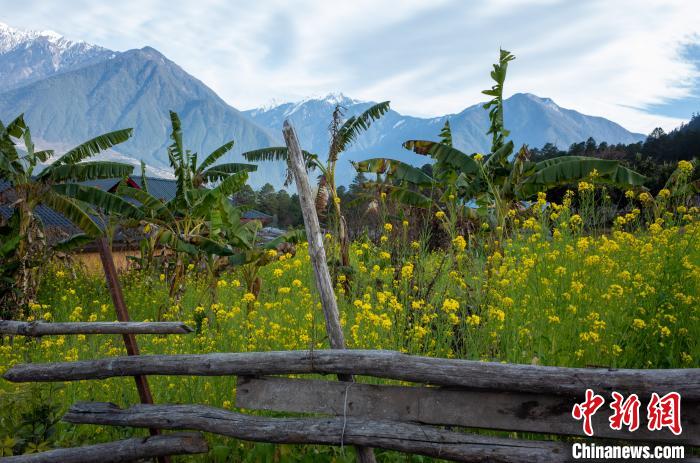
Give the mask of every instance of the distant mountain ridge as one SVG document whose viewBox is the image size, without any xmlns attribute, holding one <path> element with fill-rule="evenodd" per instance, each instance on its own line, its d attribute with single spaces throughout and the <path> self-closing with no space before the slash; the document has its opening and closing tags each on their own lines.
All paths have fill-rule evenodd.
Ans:
<svg viewBox="0 0 700 463">
<path fill-rule="evenodd" d="M 466 108 L 459 113 L 431 118 L 422 118 L 404 115 L 392 110 L 360 136 L 350 150 L 344 154 L 340 168 L 344 170 L 339 179 L 353 174 L 348 161 L 365 159 L 373 157 L 391 157 L 418 165 L 426 163 L 428 158 L 417 155 L 402 148 L 402 142 L 411 139 L 428 139 L 435 140 L 446 121 L 450 121 L 455 147 L 468 153 L 489 151 L 490 139 L 486 134 L 489 124 L 487 112 L 480 103 Z M 505 100 L 505 125 L 511 132 L 510 137 L 518 147 L 523 143 L 533 147 L 540 147 L 549 142 L 564 148 L 593 136 L 598 142 L 619 143 L 631 143 L 645 139 L 644 135 L 630 132 L 619 125 L 604 118 L 584 115 L 576 111 L 559 107 L 550 98 L 543 98 L 530 94 L 518 93 Z M 344 108 L 346 118 L 358 114 L 370 107 L 374 103 L 355 100 L 340 94 L 330 94 L 322 98 L 309 98 L 297 103 L 286 103 L 273 107 L 254 109 L 243 112 L 260 124 L 271 129 L 281 127 L 283 121 L 288 118 L 294 125 L 304 149 L 323 155 L 327 152 L 329 140 L 328 127 L 336 103 Z"/>
<path fill-rule="evenodd" d="M 0 23 L 0 120 L 8 121 L 23 112 L 38 146 L 65 148 L 108 131 L 128 127 L 135 129 L 133 138 L 101 157 L 134 163 L 144 159 L 153 175 L 168 175 L 167 145 L 170 128 L 168 110 L 177 111 L 181 117 L 186 147 L 203 155 L 232 139 L 237 143 L 225 161 L 243 161 L 240 155 L 243 151 L 282 144 L 281 125 L 288 117 L 296 129 L 303 147 L 324 157 L 328 147 L 328 127 L 335 104 L 343 106 L 346 117 L 362 112 L 374 103 L 349 98 L 341 93 L 330 94 L 322 98 L 310 98 L 294 103 L 284 103 L 242 112 L 229 105 L 207 86 L 150 46 L 118 53 L 95 45 L 69 40 L 53 32 L 23 32 Z M 340 161 L 338 179 L 348 184 L 355 175 L 349 161 L 381 156 L 393 157 L 418 165 L 424 164 L 427 159 L 402 149 L 400 144 L 409 139 L 435 139 L 447 119 L 451 124 L 455 146 L 466 152 L 487 152 L 489 147 L 487 113 L 478 103 L 456 114 L 430 118 L 407 116 L 392 110 L 362 135 Z M 505 101 L 505 124 L 517 146 L 524 143 L 537 148 L 550 141 L 563 148 L 593 136 L 598 142 L 631 143 L 644 138 L 604 118 L 589 116 L 558 106 L 550 99 L 528 94 L 515 94 Z M 250 176 L 254 188 L 268 182 L 280 188 L 285 167 L 280 163 L 261 163 L 258 171 Z"/>
<path fill-rule="evenodd" d="M 107 153 L 103 158 L 115 158 L 136 164 L 142 159 L 151 167 L 150 174 L 162 175 L 168 169 L 167 148 L 170 129 L 168 110 L 178 111 L 182 122 L 185 146 L 203 156 L 232 139 L 236 142 L 234 150 L 223 159 L 229 162 L 245 162 L 239 154 L 243 151 L 279 144 L 281 137 L 274 137 L 270 132 L 227 104 L 210 89 L 152 47 L 115 54 L 106 59 L 71 70 L 59 72 L 31 83 L 0 93 L 0 120 L 8 121 L 23 112 L 35 138 L 42 147 L 62 147 L 84 141 L 102 133 L 122 128 L 134 127 L 134 136 L 130 140 L 114 148 L 115 153 Z M 267 182 L 281 184 L 283 180 L 283 166 L 267 165 L 251 175 L 251 181 L 255 186 Z"/>
</svg>

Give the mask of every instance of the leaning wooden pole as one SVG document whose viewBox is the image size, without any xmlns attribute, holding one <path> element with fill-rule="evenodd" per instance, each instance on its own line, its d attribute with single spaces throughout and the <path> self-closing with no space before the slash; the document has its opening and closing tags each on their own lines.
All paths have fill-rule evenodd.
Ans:
<svg viewBox="0 0 700 463">
<path fill-rule="evenodd" d="M 288 150 L 289 167 L 293 174 L 297 188 L 309 246 L 309 253 L 314 272 L 317 289 L 320 295 L 325 318 L 327 335 L 332 349 L 345 349 L 344 335 L 340 324 L 338 307 L 329 270 L 327 264 L 327 259 L 323 243 L 323 239 L 303 156 L 295 131 L 289 122 L 285 120 L 283 127 L 283 134 Z M 372 448 L 366 447 L 356 447 L 359 461 L 363 463 L 372 463 L 376 462 Z M 353 375 L 337 375 L 341 381 L 353 382 Z"/>
<path fill-rule="evenodd" d="M 123 294 L 114 262 L 112 252 L 106 237 L 98 238 L 97 243 L 108 287 L 115 309 L 118 321 L 125 322 L 130 321 L 129 313 L 124 300 Z M 154 404 L 153 399 L 148 382 L 147 377 L 143 375 L 134 376 L 141 403 L 146 404 Z M 134 334 L 126 333 L 122 335 L 128 356 L 138 356 L 140 352 Z M 166 456 L 160 456 L 157 460 L 161 463 L 170 463 L 170 458 Z M 160 435 L 159 429 L 151 428 L 149 431 L 152 436 Z"/>
</svg>

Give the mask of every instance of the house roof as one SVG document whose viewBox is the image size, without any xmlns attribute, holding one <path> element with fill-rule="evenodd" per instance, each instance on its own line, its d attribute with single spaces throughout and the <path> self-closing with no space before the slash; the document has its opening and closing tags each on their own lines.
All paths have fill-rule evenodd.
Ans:
<svg viewBox="0 0 700 463">
<path fill-rule="evenodd" d="M 45 233 L 50 242 L 54 242 L 63 240 L 80 233 L 82 231 L 63 215 L 40 203 L 36 208 L 34 212 L 44 225 Z M 10 204 L 0 204 L 0 221 L 8 220 L 12 216 L 14 209 Z M 0 182 L 0 192 L 7 190 L 7 183 Z"/>
<path fill-rule="evenodd" d="M 250 220 L 267 220 L 272 219 L 272 216 L 263 212 L 255 210 L 248 210 L 244 212 L 243 212 L 241 216 L 243 219 Z"/>
<path fill-rule="evenodd" d="M 37 215 L 41 220 L 47 230 L 51 230 L 53 235 L 62 235 L 59 239 L 68 238 L 82 231 L 63 215 L 44 205 L 39 205 L 36 210 Z M 177 189 L 177 182 L 172 179 L 168 179 L 152 177 L 146 177 L 149 193 L 156 198 L 167 202 L 175 197 Z M 122 179 L 117 177 L 110 179 L 103 179 L 81 182 L 81 184 L 98 188 L 104 191 L 113 191 Z M 272 219 L 272 216 L 257 210 L 249 210 L 242 213 L 241 217 L 245 220 L 257 220 L 266 221 Z M 7 198 L 0 197 L 0 217 L 6 221 L 12 215 L 13 209 L 8 203 Z M 139 187 L 143 187 L 143 178 L 139 176 L 128 177 Z M 0 193 L 8 189 L 11 184 L 7 181 L 0 179 Z"/>
</svg>

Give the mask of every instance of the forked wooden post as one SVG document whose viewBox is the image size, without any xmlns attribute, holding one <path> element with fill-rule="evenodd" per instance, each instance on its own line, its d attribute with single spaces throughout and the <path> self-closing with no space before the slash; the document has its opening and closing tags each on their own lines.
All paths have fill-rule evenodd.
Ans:
<svg viewBox="0 0 700 463">
<path fill-rule="evenodd" d="M 320 295 L 326 323 L 326 328 L 331 349 L 345 349 L 344 335 L 340 324 L 337 303 L 327 263 L 327 259 L 323 243 L 323 239 L 315 206 L 301 149 L 295 132 L 289 121 L 285 120 L 283 127 L 283 134 L 288 150 L 289 167 L 292 171 L 297 188 L 309 246 L 309 252 L 314 272 L 317 289 Z M 376 461 L 372 449 L 365 447 L 356 447 L 359 461 L 363 463 L 372 463 Z M 353 375 L 337 375 L 341 381 L 353 382 Z"/>
<path fill-rule="evenodd" d="M 130 318 L 128 312 L 124 299 L 110 247 L 105 237 L 100 237 L 97 242 L 102 263 L 111 297 L 115 307 L 117 319 L 122 322 L 128 322 Z M 141 375 L 134 376 L 141 403 L 148 404 L 153 404 L 153 400 L 148 381 L 146 376 Z M 139 349 L 134 334 L 122 334 L 128 356 L 139 356 Z M 160 463 L 170 463 L 170 458 L 166 456 L 162 456 L 157 458 Z M 148 430 L 152 436 L 161 434 L 158 429 L 152 428 Z"/>
</svg>

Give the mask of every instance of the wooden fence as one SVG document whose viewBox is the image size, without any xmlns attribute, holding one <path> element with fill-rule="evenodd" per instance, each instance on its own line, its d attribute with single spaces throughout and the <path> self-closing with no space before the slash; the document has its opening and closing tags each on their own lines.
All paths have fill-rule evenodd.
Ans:
<svg viewBox="0 0 700 463">
<path fill-rule="evenodd" d="M 184 355 L 149 355 L 109 358 L 79 362 L 15 365 L 3 377 L 14 382 L 79 381 L 138 375 L 159 375 L 238 376 L 236 403 L 237 408 L 309 414 L 316 416 L 263 417 L 200 405 L 159 405 L 137 404 L 123 410 L 114 404 L 82 402 L 73 405 L 63 420 L 73 423 L 210 432 L 245 440 L 278 443 L 344 445 L 381 448 L 461 461 L 520 462 L 549 462 L 570 461 L 571 444 L 563 441 L 515 439 L 453 430 L 458 427 L 585 437 L 580 421 L 573 420 L 571 413 L 574 404 L 582 401 L 588 387 L 608 400 L 613 390 L 624 395 L 637 394 L 644 403 L 654 393 L 678 392 L 682 397 L 682 435 L 676 436 L 667 430 L 649 431 L 644 420 L 636 432 L 611 430 L 608 421 L 608 405 L 592 418 L 596 438 L 700 447 L 700 369 L 643 370 L 570 368 L 507 364 L 412 356 L 390 351 L 354 350 L 322 350 Z M 268 376 L 304 374 L 368 376 L 419 384 L 403 385 L 383 385 Z"/>
<path fill-rule="evenodd" d="M 160 435 L 157 428 L 150 427 L 152 436 L 145 438 L 136 438 L 75 448 L 55 449 L 43 452 L 0 458 L 3 463 L 92 463 L 96 461 L 103 463 L 112 463 L 136 461 L 146 458 L 155 458 L 162 463 L 169 463 L 169 456 L 174 455 L 204 453 L 208 452 L 208 446 L 201 434 L 187 433 Z M 10 320 L 0 320 L 0 336 L 17 336 L 36 337 L 60 335 L 114 334 L 123 336 L 130 355 L 139 355 L 134 334 L 185 334 L 193 332 L 192 328 L 181 322 L 68 322 L 50 323 L 42 321 L 27 322 Z M 144 401 L 144 392 L 148 394 L 146 398 L 152 404 L 149 388 L 144 375 L 134 375 L 140 397 Z"/>
</svg>

